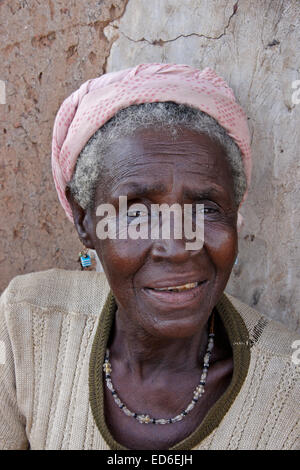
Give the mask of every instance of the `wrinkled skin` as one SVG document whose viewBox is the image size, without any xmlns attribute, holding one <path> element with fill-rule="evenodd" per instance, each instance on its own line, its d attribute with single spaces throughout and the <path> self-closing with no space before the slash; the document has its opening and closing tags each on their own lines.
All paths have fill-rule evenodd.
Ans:
<svg viewBox="0 0 300 470">
<path fill-rule="evenodd" d="M 134 136 L 122 138 L 111 146 L 103 174 L 96 191 L 94 209 L 84 211 L 68 192 L 67 196 L 72 208 L 76 227 L 81 240 L 87 247 L 96 249 L 117 302 L 118 308 L 110 342 L 113 385 L 130 410 L 158 417 L 173 417 L 182 411 L 191 400 L 193 391 L 199 381 L 208 334 L 208 320 L 228 281 L 237 253 L 237 209 L 234 198 L 232 174 L 223 149 L 208 137 L 182 127 L 174 138 L 167 129 L 140 129 Z M 99 240 L 96 234 L 97 217 L 94 211 L 99 204 L 110 202 L 118 210 L 118 199 L 120 195 L 128 197 L 128 206 L 139 201 L 148 207 L 153 203 L 205 204 L 204 247 L 200 250 L 185 250 L 185 240 L 129 240 Z M 216 314 L 216 339 L 204 395 L 191 413 L 180 422 L 168 425 L 142 425 L 132 418 L 125 416 L 114 403 L 110 393 L 105 388 L 106 423 L 116 440 L 131 449 L 166 449 L 188 436 L 199 425 L 210 408 L 224 392 L 230 383 L 233 368 L 231 347 L 221 321 Z M 179 285 L 196 280 L 203 282 L 193 297 L 183 301 L 171 300 L 162 299 L 150 288 Z"/>
</svg>

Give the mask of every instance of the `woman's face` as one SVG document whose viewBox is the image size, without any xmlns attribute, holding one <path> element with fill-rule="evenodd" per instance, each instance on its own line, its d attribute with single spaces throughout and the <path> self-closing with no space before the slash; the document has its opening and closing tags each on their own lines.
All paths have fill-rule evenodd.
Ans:
<svg viewBox="0 0 300 470">
<path fill-rule="evenodd" d="M 233 178 L 223 149 L 208 137 L 186 129 L 180 129 L 174 138 L 167 129 L 140 129 L 133 136 L 121 138 L 110 147 L 102 177 L 96 192 L 94 210 L 90 213 L 92 230 L 91 236 L 94 246 L 101 261 L 118 305 L 118 310 L 123 319 L 154 336 L 174 338 L 193 336 L 204 325 L 226 286 L 237 252 L 237 233 L 236 229 L 237 209 L 234 198 Z M 204 246 L 199 250 L 186 250 L 186 239 L 174 239 L 171 231 L 171 239 L 99 239 L 96 234 L 96 227 L 100 218 L 96 216 L 96 207 L 104 202 L 115 206 L 118 223 L 119 196 L 127 196 L 129 212 L 132 203 L 142 203 L 150 210 L 151 204 L 181 204 L 204 205 Z M 196 282 L 187 290 L 166 290 L 171 287 L 183 285 Z M 137 214 L 128 212 L 127 223 L 131 224 Z"/>
</svg>

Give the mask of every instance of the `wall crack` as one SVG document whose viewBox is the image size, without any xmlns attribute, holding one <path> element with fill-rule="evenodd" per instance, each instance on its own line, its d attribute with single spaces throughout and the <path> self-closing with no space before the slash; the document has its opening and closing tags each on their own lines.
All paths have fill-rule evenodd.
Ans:
<svg viewBox="0 0 300 470">
<path fill-rule="evenodd" d="M 135 40 L 136 39 L 131 38 L 123 32 L 119 31 L 122 35 L 124 37 L 128 40 L 135 43 L 144 42 L 148 43 L 149 45 L 158 46 L 162 46 L 167 43 L 174 42 L 181 38 L 187 38 L 195 36 L 200 38 L 204 38 L 210 40 L 218 40 L 222 38 L 226 34 L 231 22 L 232 18 L 236 15 L 238 8 L 238 0 L 233 7 L 233 11 L 229 18 L 227 23 L 223 31 L 220 35 L 216 36 L 209 36 L 199 33 L 194 32 L 189 34 L 181 34 L 174 38 L 166 40 L 161 39 L 157 39 L 153 41 L 143 38 Z"/>
</svg>

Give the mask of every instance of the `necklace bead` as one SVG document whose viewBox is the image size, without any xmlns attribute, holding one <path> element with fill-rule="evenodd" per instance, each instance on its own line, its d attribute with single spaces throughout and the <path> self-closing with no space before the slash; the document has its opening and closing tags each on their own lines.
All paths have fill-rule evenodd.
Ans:
<svg viewBox="0 0 300 470">
<path fill-rule="evenodd" d="M 109 350 L 107 348 L 103 365 L 103 369 L 105 376 L 106 387 L 109 389 L 117 406 L 129 417 L 134 417 L 140 424 L 169 424 L 181 421 L 187 414 L 193 410 L 200 397 L 204 394 L 206 381 L 211 354 L 214 346 L 214 337 L 215 335 L 213 331 L 214 325 L 214 314 L 212 314 L 211 321 L 210 332 L 208 336 L 208 342 L 203 361 L 203 367 L 199 383 L 194 390 L 192 399 L 183 412 L 172 418 L 154 418 L 147 414 L 138 414 L 129 410 L 127 406 L 122 402 L 113 386 L 112 380 L 111 379 L 112 367 L 109 361 Z"/>
</svg>

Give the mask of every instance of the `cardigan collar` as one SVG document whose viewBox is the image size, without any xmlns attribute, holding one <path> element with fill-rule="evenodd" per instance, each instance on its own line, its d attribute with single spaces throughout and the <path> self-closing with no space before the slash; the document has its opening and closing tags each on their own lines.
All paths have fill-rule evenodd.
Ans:
<svg viewBox="0 0 300 470">
<path fill-rule="evenodd" d="M 233 373 L 231 381 L 228 387 L 224 393 L 210 409 L 198 427 L 187 437 L 170 448 L 169 450 L 190 450 L 200 444 L 220 423 L 228 411 L 238 395 L 247 375 L 250 362 L 250 349 L 249 334 L 245 324 L 241 316 L 225 294 L 224 293 L 216 306 L 217 311 L 223 323 L 231 345 L 233 353 Z M 94 419 L 99 430 L 111 450 L 127 450 L 127 448 L 117 442 L 111 434 L 105 422 L 104 405 L 104 381 L 102 369 L 106 349 L 117 306 L 113 295 L 110 291 L 100 316 L 97 327 L 90 356 L 89 371 L 89 399 Z"/>
</svg>

